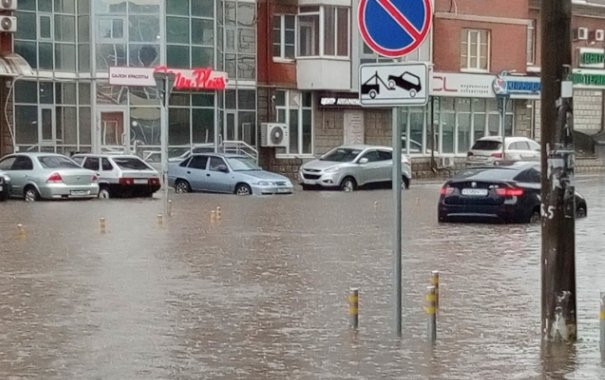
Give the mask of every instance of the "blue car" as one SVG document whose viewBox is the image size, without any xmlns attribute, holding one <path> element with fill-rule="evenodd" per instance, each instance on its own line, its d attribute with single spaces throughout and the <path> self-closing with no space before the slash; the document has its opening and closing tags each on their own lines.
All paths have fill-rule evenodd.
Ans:
<svg viewBox="0 0 605 380">
<path fill-rule="evenodd" d="M 238 195 L 290 194 L 293 190 L 293 184 L 287 177 L 274 173 L 262 170 L 254 161 L 244 156 L 232 154 L 208 153 L 194 154 L 180 162 L 170 162 L 168 168 L 168 184 L 174 188 L 177 193 L 184 193 L 196 191 L 237 194 Z"/>
</svg>

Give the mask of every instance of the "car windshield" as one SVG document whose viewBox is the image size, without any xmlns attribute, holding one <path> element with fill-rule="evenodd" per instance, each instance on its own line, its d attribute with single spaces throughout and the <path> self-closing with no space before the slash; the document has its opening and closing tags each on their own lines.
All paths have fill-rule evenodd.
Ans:
<svg viewBox="0 0 605 380">
<path fill-rule="evenodd" d="M 499 150 L 501 147 L 501 142 L 497 141 L 489 140 L 477 140 L 471 149 L 476 150 Z"/>
<path fill-rule="evenodd" d="M 361 151 L 360 149 L 342 148 L 338 148 L 330 152 L 329 152 L 320 158 L 321 161 L 345 162 L 350 162 L 354 160 L 358 156 Z"/>
<path fill-rule="evenodd" d="M 114 157 L 113 160 L 117 166 L 122 169 L 135 170 L 149 170 L 149 168 L 146 163 L 145 163 L 139 159 L 130 157 Z"/>
<path fill-rule="evenodd" d="M 255 164 L 253 160 L 243 157 L 232 157 L 226 159 L 233 171 L 246 171 L 263 170 L 259 166 Z"/>
<path fill-rule="evenodd" d="M 66 157 L 58 156 L 39 156 L 38 160 L 43 168 L 50 169 L 73 168 L 81 168 L 75 162 L 70 159 Z"/>
</svg>

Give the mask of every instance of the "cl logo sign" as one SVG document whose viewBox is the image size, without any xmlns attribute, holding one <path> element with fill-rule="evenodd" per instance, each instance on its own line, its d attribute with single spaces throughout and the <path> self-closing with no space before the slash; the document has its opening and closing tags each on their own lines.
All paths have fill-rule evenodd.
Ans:
<svg viewBox="0 0 605 380">
<path fill-rule="evenodd" d="M 447 81 L 447 77 L 443 76 L 436 75 L 434 76 L 433 77 L 433 91 L 437 92 L 441 91 L 448 92 L 458 92 L 458 89 L 448 88 Z"/>
</svg>

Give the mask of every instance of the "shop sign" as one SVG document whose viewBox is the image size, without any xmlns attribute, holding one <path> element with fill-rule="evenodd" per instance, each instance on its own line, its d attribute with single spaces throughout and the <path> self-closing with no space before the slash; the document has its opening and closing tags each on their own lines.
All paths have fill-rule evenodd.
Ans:
<svg viewBox="0 0 605 380">
<path fill-rule="evenodd" d="M 109 82 L 111 85 L 134 86 L 155 86 L 156 84 L 153 74 L 156 72 L 175 73 L 174 90 L 225 90 L 228 80 L 227 73 L 215 71 L 210 68 L 178 69 L 174 69 L 163 66 L 159 66 L 154 68 L 122 67 L 109 67 Z"/>
<path fill-rule="evenodd" d="M 605 89 L 605 70 L 576 69 L 574 69 L 572 73 L 572 79 L 574 88 L 593 89 Z"/>
<path fill-rule="evenodd" d="M 432 78 L 432 88 L 431 95 L 435 96 L 458 97 L 485 98 L 494 98 L 495 95 L 491 85 L 496 76 L 484 74 L 445 73 L 435 72 Z"/>
<path fill-rule="evenodd" d="M 359 98 L 336 97 L 320 97 L 320 106 L 327 107 L 331 106 L 335 107 L 342 106 L 348 107 L 353 106 L 360 106 Z"/>
<path fill-rule="evenodd" d="M 603 49 L 593 48 L 579 48 L 579 57 L 578 66 L 584 68 L 604 68 L 605 54 Z"/>
<path fill-rule="evenodd" d="M 528 99 L 540 99 L 541 81 L 540 77 L 530 77 L 504 76 L 500 78 L 505 82 L 506 86 L 505 94 L 511 97 L 509 98 Z"/>
</svg>

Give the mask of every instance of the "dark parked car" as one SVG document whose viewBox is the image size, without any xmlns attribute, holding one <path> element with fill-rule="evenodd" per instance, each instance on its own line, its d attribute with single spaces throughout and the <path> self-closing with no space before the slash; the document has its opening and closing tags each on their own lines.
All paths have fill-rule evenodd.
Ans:
<svg viewBox="0 0 605 380">
<path fill-rule="evenodd" d="M 9 195 L 10 179 L 7 174 L 1 171 L 0 172 L 0 201 L 4 201 L 7 200 Z"/>
<path fill-rule="evenodd" d="M 438 222 L 463 221 L 488 221 L 522 223 L 534 223 L 540 221 L 540 164 L 535 162 L 517 162 L 507 166 L 485 167 L 466 169 L 445 183 L 441 189 L 438 207 Z M 587 212 L 586 200 L 576 192 L 575 201 L 576 217 L 586 216 Z"/>
</svg>

